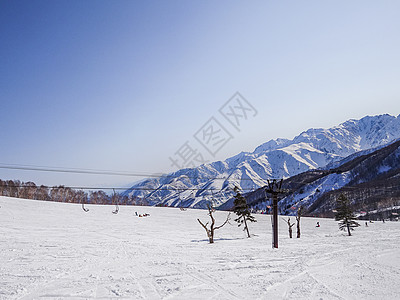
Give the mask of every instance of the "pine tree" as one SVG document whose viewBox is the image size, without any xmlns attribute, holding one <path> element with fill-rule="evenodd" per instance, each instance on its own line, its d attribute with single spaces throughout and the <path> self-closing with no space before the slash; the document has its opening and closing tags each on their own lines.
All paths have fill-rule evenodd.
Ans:
<svg viewBox="0 0 400 300">
<path fill-rule="evenodd" d="M 250 239 L 250 234 L 248 228 L 247 221 L 254 222 L 256 222 L 255 218 L 251 215 L 249 207 L 248 207 L 246 199 L 243 197 L 239 191 L 238 187 L 234 187 L 234 192 L 237 194 L 233 197 L 235 198 L 234 203 L 234 213 L 239 217 L 233 221 L 237 221 L 239 228 L 244 222 L 244 230 L 246 230 L 247 234 L 247 235 Z"/>
<path fill-rule="evenodd" d="M 356 218 L 353 212 L 350 207 L 350 203 L 346 196 L 345 197 L 342 193 L 337 200 L 337 204 L 335 218 L 336 221 L 340 221 L 339 224 L 339 229 L 344 231 L 347 229 L 349 237 L 350 235 L 351 237 L 351 230 L 354 230 L 354 228 L 360 226 L 360 224 L 356 222 Z"/>
</svg>

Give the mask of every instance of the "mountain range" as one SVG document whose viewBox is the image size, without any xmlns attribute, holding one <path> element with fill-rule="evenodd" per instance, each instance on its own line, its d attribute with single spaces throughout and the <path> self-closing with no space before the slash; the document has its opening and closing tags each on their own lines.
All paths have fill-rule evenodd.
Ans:
<svg viewBox="0 0 400 300">
<path fill-rule="evenodd" d="M 352 155 L 350 160 L 346 159 L 333 168 L 327 168 L 308 171 L 291 177 L 282 181 L 282 188 L 283 192 L 280 196 L 278 207 L 280 214 L 296 215 L 298 207 L 304 207 L 308 215 L 328 216 L 332 218 L 336 203 L 336 199 L 343 193 L 350 201 L 351 205 L 359 210 L 372 211 L 400 205 L 400 139 L 384 147 L 380 147 L 374 151 L 366 151 L 358 152 L 359 155 Z M 261 188 L 255 191 L 245 194 L 248 203 L 251 207 L 264 210 L 270 206 L 270 196 Z M 234 206 L 232 199 L 223 204 L 223 209 L 230 209 Z"/>
<path fill-rule="evenodd" d="M 358 120 L 353 119 L 328 129 L 310 129 L 301 133 L 291 140 L 279 138 L 267 142 L 259 146 L 252 152 L 242 152 L 228 159 L 205 164 L 195 168 L 182 169 L 170 174 L 155 178 L 148 178 L 133 184 L 131 188 L 124 192 L 125 196 L 141 198 L 151 205 L 159 204 L 178 207 L 204 208 L 212 198 L 215 206 L 227 207 L 226 202 L 232 198 L 234 186 L 238 186 L 243 193 L 254 191 L 266 185 L 267 179 L 276 178 L 289 178 L 311 170 L 322 171 L 332 169 L 353 159 L 372 152 L 400 138 L 400 116 L 385 115 L 367 116 Z M 337 181 L 343 186 L 348 179 L 341 177 L 329 179 L 333 186 Z"/>
</svg>

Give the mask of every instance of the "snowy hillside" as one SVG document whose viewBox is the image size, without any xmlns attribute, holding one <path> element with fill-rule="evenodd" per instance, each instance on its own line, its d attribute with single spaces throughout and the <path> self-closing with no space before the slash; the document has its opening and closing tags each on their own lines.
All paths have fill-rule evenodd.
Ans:
<svg viewBox="0 0 400 300">
<path fill-rule="evenodd" d="M 330 219 L 302 218 L 302 238 L 289 239 L 285 222 L 279 217 L 279 248 L 272 250 L 271 245 L 271 231 L 270 216 L 256 214 L 257 222 L 249 225 L 253 238 L 247 239 L 244 232 L 235 225 L 227 225 L 216 232 L 215 244 L 208 244 L 205 232 L 195 219 L 207 220 L 207 213 L 203 210 L 193 210 L 181 211 L 175 208 L 137 207 L 122 207 L 117 215 L 110 213 L 115 207 L 88 205 L 89 213 L 82 212 L 81 205 L 0 197 L 0 299 L 221 299 L 397 299 L 400 292 L 400 244 L 400 222 L 372 223 L 366 228 L 363 222 L 350 238 L 338 230 L 337 222 Z M 216 211 L 217 223 L 223 220 L 227 213 Z M 136 212 L 151 214 L 145 218 L 134 217 Z M 316 221 L 320 222 L 321 228 L 315 228 Z"/>
<path fill-rule="evenodd" d="M 345 194 L 356 209 L 363 211 L 371 211 L 377 208 L 391 207 L 400 204 L 400 139 L 374 151 L 369 150 L 358 152 L 357 155 L 352 155 L 336 164 L 330 164 L 331 168 L 327 168 L 308 171 L 283 180 L 282 187 L 289 192 L 283 194 L 279 202 L 279 209 L 282 214 L 293 215 L 297 213 L 297 208 L 301 206 L 305 208 L 310 215 L 318 215 L 333 216 L 332 210 L 336 208 L 336 200 L 341 193 Z M 264 189 L 259 189 L 245 195 L 249 204 L 264 210 L 268 202 Z M 221 209 L 231 209 L 233 205 L 233 198 L 221 205 Z"/>
<path fill-rule="evenodd" d="M 244 193 L 265 186 L 267 178 L 287 178 L 306 171 L 323 167 L 329 164 L 340 160 L 359 151 L 382 146 L 400 137 L 400 116 L 396 117 L 388 115 L 380 115 L 378 116 L 368 116 L 358 120 L 350 120 L 329 129 L 310 129 L 297 136 L 292 140 L 284 139 L 272 140 L 256 148 L 254 152 L 248 153 L 243 152 L 224 161 L 220 161 L 202 165 L 196 168 L 184 169 L 160 178 L 153 178 L 144 180 L 134 185 L 124 194 L 133 197 L 145 198 L 151 204 L 163 203 L 170 206 L 205 207 L 205 203 L 214 197 L 215 205 L 220 205 L 226 202 L 232 195 L 233 186 L 240 186 Z"/>
</svg>

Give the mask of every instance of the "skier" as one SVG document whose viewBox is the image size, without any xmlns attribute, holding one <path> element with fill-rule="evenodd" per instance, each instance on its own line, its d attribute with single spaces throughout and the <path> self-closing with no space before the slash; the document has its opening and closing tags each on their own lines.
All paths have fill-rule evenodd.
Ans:
<svg viewBox="0 0 400 300">
<path fill-rule="evenodd" d="M 365 222 L 366 227 L 368 227 L 368 222 Z"/>
<path fill-rule="evenodd" d="M 316 227 L 320 227 L 320 225 L 318 221 Z"/>
</svg>

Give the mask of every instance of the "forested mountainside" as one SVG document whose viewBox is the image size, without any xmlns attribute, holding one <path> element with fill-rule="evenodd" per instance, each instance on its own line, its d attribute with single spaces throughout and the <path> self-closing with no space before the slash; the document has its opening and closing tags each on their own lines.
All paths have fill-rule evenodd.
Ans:
<svg viewBox="0 0 400 300">
<path fill-rule="evenodd" d="M 341 193 L 345 194 L 350 200 L 353 207 L 358 210 L 370 211 L 386 207 L 400 205 L 400 140 L 370 153 L 358 156 L 349 161 L 346 159 L 344 163 L 332 169 L 322 169 L 305 172 L 284 180 L 281 187 L 289 192 L 282 194 L 279 204 L 279 211 L 283 214 L 295 214 L 298 207 L 303 206 L 309 215 L 329 216 L 333 216 L 332 210 L 334 210 L 336 205 L 336 200 Z M 245 195 L 250 205 L 261 209 L 265 208 L 269 201 L 268 196 L 262 188 Z M 232 201 L 228 201 L 222 208 L 228 209 L 232 207 Z"/>
</svg>

